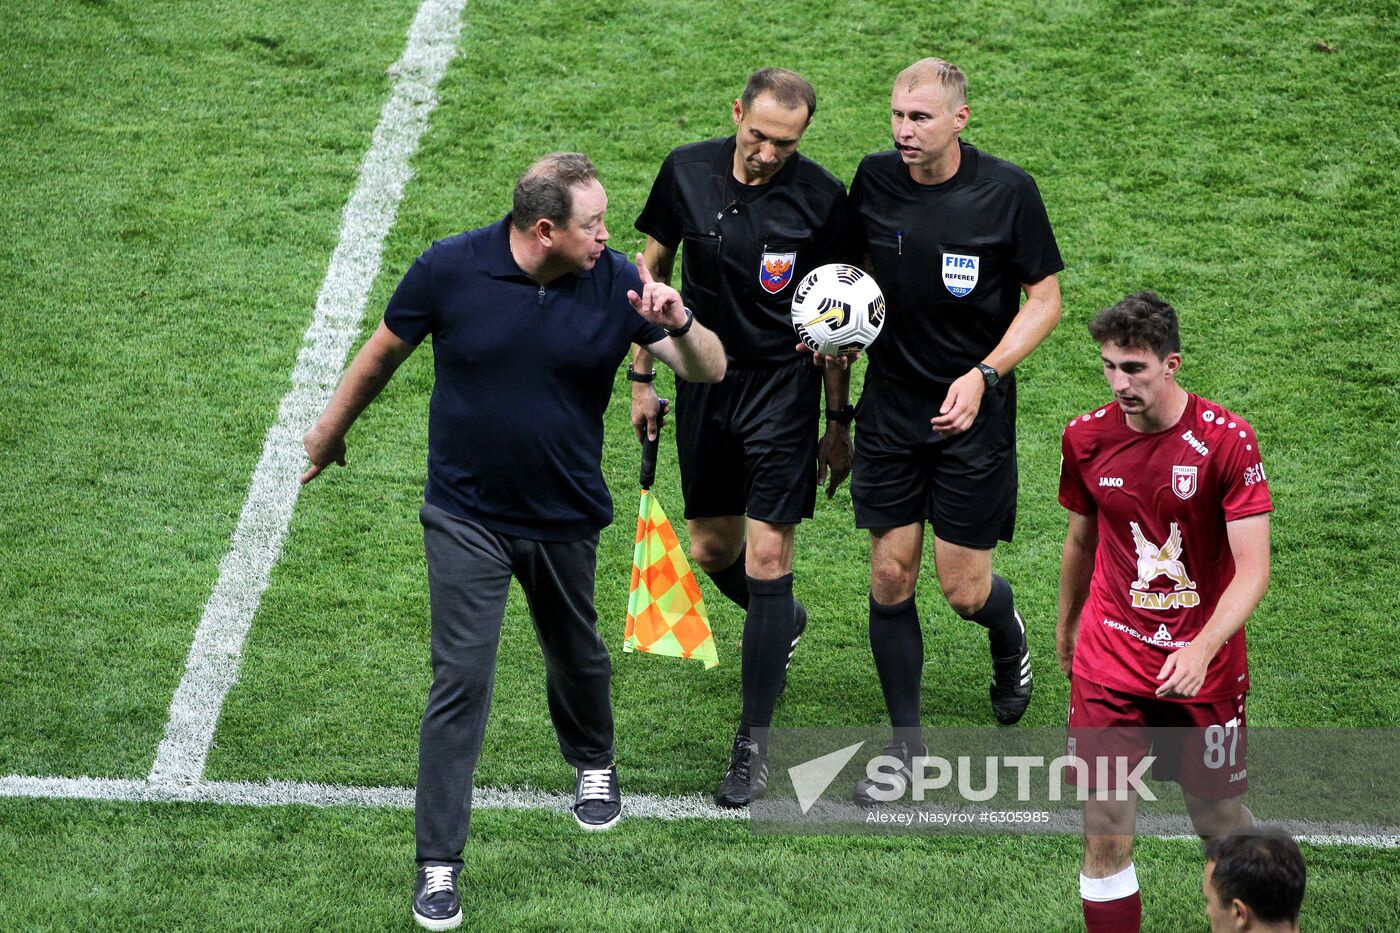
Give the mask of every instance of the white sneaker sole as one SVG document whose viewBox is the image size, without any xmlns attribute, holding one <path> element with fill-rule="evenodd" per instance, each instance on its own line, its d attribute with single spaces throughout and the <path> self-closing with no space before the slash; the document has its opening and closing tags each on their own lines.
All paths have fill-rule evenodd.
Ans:
<svg viewBox="0 0 1400 933">
<path fill-rule="evenodd" d="M 421 915 L 414 908 L 413 916 L 418 925 L 426 929 L 436 931 L 454 929 L 462 923 L 463 914 L 460 908 L 454 916 L 439 920 L 428 918 Z"/>
</svg>

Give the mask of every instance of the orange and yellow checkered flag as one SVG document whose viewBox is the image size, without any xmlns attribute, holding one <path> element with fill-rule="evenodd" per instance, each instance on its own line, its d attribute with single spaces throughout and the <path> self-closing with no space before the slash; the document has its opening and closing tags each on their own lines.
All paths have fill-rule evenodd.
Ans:
<svg viewBox="0 0 1400 933">
<path fill-rule="evenodd" d="M 707 669 L 718 665 L 717 650 L 697 580 L 685 556 L 675 532 L 656 498 L 646 489 L 642 489 L 626 622 L 624 650 L 701 660 Z"/>
<path fill-rule="evenodd" d="M 658 439 L 644 440 L 641 476 L 642 487 L 626 620 L 624 650 L 701 660 L 707 669 L 718 665 L 717 650 L 698 583 L 672 526 L 649 488 L 654 480 Z"/>
</svg>

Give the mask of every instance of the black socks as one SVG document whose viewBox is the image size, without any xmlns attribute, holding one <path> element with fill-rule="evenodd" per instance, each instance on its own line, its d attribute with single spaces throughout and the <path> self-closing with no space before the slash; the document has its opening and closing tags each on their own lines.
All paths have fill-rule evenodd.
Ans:
<svg viewBox="0 0 1400 933">
<path fill-rule="evenodd" d="M 1021 648 L 1021 630 L 1014 616 L 1014 598 L 1011 585 L 1003 578 L 993 573 L 991 589 L 987 601 L 977 612 L 963 617 L 988 629 L 990 642 L 990 652 L 993 658 L 1005 658 L 1019 653 Z"/>
<path fill-rule="evenodd" d="M 789 573 L 775 580 L 760 580 L 745 576 L 745 590 L 749 597 L 742 644 L 742 662 L 741 675 L 743 699 L 740 733 L 748 734 L 748 727 L 768 728 L 783 684 L 785 668 L 794 631 L 795 605 L 793 594 L 793 575 Z"/>
<path fill-rule="evenodd" d="M 747 609 L 750 603 L 750 593 L 746 580 L 745 564 L 746 556 L 746 544 L 739 552 L 737 559 L 728 568 L 707 574 L 724 596 L 742 608 Z"/>
<path fill-rule="evenodd" d="M 911 748 L 923 746 L 917 738 L 920 720 L 921 678 L 924 657 L 923 640 L 914 597 L 890 606 L 877 603 L 872 596 L 870 600 L 869 633 L 872 653 L 896 739 L 907 742 Z"/>
</svg>

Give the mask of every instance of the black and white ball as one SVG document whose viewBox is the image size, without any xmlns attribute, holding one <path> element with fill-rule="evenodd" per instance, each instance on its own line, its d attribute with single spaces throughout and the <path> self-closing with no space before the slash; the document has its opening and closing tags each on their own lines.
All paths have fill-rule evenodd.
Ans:
<svg viewBox="0 0 1400 933">
<path fill-rule="evenodd" d="M 871 276 L 851 265 L 837 263 L 820 266 L 808 273 L 797 286 L 791 308 L 791 319 L 796 332 L 805 345 L 815 352 L 832 356 L 866 349 L 880 333 L 885 315 L 885 300 L 879 287 Z"/>
</svg>

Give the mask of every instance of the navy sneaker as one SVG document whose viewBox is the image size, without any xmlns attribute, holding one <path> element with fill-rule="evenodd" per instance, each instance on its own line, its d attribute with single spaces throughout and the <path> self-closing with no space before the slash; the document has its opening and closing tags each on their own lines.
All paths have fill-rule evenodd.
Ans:
<svg viewBox="0 0 1400 933">
<path fill-rule="evenodd" d="M 609 829 L 620 820 L 622 809 L 621 797 L 615 766 L 599 769 L 577 768 L 578 777 L 573 812 L 578 825 L 587 831 L 600 831 Z"/>
<path fill-rule="evenodd" d="M 456 881 L 460 869 L 452 866 L 425 866 L 418 869 L 413 907 L 414 920 L 423 928 L 436 931 L 456 928 L 462 922 L 462 913 Z"/>
<path fill-rule="evenodd" d="M 740 808 L 748 806 L 751 801 L 765 796 L 769 765 L 767 758 L 760 749 L 757 742 L 748 736 L 736 734 L 725 777 L 715 792 L 716 804 L 729 808 Z"/>
<path fill-rule="evenodd" d="M 993 677 L 990 688 L 990 698 L 994 713 L 999 723 L 1006 725 L 1013 725 L 1022 718 L 1030 702 L 1033 684 L 1031 662 L 1024 621 L 1018 610 L 1013 609 L 1015 620 L 1020 629 L 1020 646 L 1018 652 L 1003 658 L 992 657 Z"/>
</svg>

